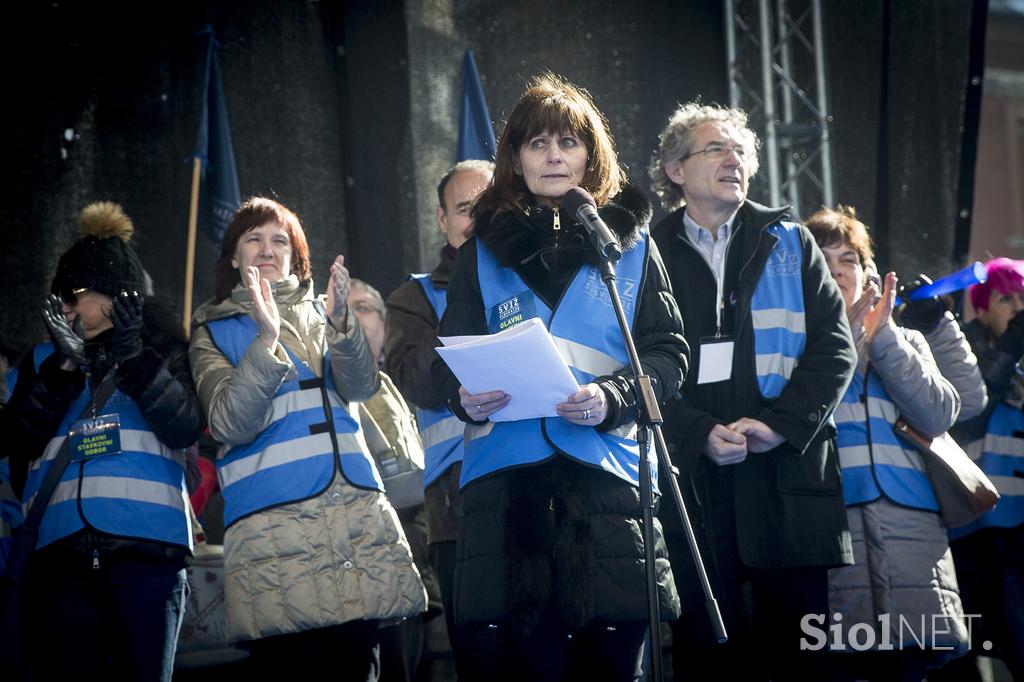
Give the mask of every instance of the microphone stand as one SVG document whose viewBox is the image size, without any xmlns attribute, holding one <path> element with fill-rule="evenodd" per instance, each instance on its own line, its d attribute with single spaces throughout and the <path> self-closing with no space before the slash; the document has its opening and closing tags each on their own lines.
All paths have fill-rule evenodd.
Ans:
<svg viewBox="0 0 1024 682">
<path fill-rule="evenodd" d="M 725 643 L 728 638 L 718 605 L 713 593 L 676 477 L 678 470 L 671 463 L 661 427 L 663 421 L 650 378 L 642 373 L 642 369 L 632 336 L 615 283 L 615 266 L 612 259 L 599 252 L 601 277 L 607 288 L 627 350 L 636 385 L 638 411 L 637 422 L 637 439 L 639 446 L 639 482 L 642 517 L 652 667 L 654 682 L 663 682 L 664 677 L 660 628 L 660 616 L 654 546 L 654 493 L 649 456 L 649 429 L 654 435 L 657 456 L 663 471 L 667 472 L 670 490 L 680 516 L 705 596 L 705 605 L 718 644 Z"/>
</svg>

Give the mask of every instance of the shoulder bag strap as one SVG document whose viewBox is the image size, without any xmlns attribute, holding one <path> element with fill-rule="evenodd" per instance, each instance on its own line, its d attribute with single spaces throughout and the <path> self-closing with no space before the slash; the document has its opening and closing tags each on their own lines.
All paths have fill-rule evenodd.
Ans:
<svg viewBox="0 0 1024 682">
<path fill-rule="evenodd" d="M 70 462 L 70 438 L 65 438 L 64 442 L 50 467 L 30 509 L 21 525 L 33 529 L 37 529 L 56 487 Z M 116 367 L 108 372 L 94 394 L 93 399 L 83 412 L 79 415 L 78 419 L 86 418 L 93 410 L 100 411 L 112 394 L 115 388 L 113 378 Z"/>
</svg>

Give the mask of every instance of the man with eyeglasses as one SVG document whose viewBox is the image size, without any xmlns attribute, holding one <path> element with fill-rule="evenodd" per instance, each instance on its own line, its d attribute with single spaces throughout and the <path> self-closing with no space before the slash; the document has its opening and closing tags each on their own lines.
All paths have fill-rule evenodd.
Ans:
<svg viewBox="0 0 1024 682">
<path fill-rule="evenodd" d="M 731 641 L 716 647 L 701 601 L 705 600 L 675 510 L 665 506 L 661 512 L 685 615 L 673 625 L 673 657 L 678 679 L 732 678 L 743 679 L 824 679 L 824 655 L 801 650 L 801 620 L 808 614 L 827 616 L 827 568 L 853 563 L 831 416 L 852 374 L 856 357 L 840 294 L 811 235 L 782 208 L 769 208 L 747 200 L 748 183 L 758 169 L 758 141 L 741 110 L 690 103 L 676 109 L 661 135 L 650 173 L 654 190 L 671 213 L 653 229 L 683 316 L 687 341 L 696 352 L 681 396 L 665 406 L 666 434 L 694 520 L 703 556 Z"/>
</svg>

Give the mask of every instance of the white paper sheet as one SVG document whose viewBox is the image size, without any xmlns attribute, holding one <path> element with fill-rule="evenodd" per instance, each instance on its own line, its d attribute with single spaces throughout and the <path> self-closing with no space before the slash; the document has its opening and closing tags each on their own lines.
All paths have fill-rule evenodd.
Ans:
<svg viewBox="0 0 1024 682">
<path fill-rule="evenodd" d="M 490 421 L 512 421 L 531 418 L 557 416 L 555 405 L 565 401 L 580 388 L 541 320 L 533 318 L 504 331 L 492 335 L 448 337 L 439 337 L 444 346 L 435 349 L 467 390 L 474 394 L 500 389 L 512 397 L 508 405 L 490 416 Z"/>
</svg>

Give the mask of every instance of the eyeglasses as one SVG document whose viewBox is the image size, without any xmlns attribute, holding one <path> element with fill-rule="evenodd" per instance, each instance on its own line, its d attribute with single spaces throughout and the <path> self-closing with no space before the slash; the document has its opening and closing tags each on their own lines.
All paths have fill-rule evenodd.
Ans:
<svg viewBox="0 0 1024 682">
<path fill-rule="evenodd" d="M 67 288 L 56 292 L 57 294 L 63 302 L 70 306 L 76 305 L 78 296 L 86 293 L 91 290 L 87 288 Z"/>
<path fill-rule="evenodd" d="M 355 312 L 364 314 L 374 312 L 379 314 L 383 314 L 381 308 L 369 302 L 361 301 L 354 304 L 352 307 Z"/>
<path fill-rule="evenodd" d="M 748 155 L 748 151 L 741 145 L 733 145 L 711 144 L 703 149 L 691 152 L 683 156 L 680 160 L 684 161 L 699 154 L 704 154 L 708 159 L 715 160 L 720 160 L 725 158 L 730 151 L 735 153 L 738 158 L 742 161 L 746 159 Z"/>
</svg>

